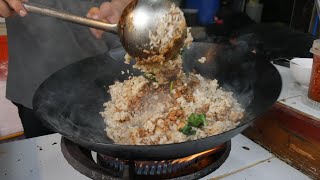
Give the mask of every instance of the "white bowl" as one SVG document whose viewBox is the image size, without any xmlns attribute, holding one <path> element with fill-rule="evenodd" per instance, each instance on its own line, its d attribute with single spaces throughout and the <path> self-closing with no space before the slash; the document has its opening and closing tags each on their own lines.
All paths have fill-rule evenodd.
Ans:
<svg viewBox="0 0 320 180">
<path fill-rule="evenodd" d="M 311 58 L 295 58 L 290 61 L 290 69 L 293 76 L 297 82 L 301 85 L 305 87 L 309 87 L 311 74 L 312 69 L 313 59 Z"/>
</svg>

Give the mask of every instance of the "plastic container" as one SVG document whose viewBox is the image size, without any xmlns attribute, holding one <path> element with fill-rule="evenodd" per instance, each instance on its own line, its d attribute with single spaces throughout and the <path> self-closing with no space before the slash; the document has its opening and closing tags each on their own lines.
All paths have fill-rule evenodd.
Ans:
<svg viewBox="0 0 320 180">
<path fill-rule="evenodd" d="M 214 22 L 214 17 L 218 11 L 220 7 L 220 0 L 186 0 L 185 4 L 185 8 L 188 9 L 197 9 L 198 11 L 197 19 L 199 24 L 202 25 L 206 25 L 213 24 Z"/>
<path fill-rule="evenodd" d="M 308 89 L 310 82 L 311 75 L 312 69 L 313 59 L 311 58 L 295 58 L 291 60 L 290 61 L 290 69 L 291 73 L 295 79 L 299 84 L 307 89 Z"/>
<path fill-rule="evenodd" d="M 0 34 L 0 63 L 3 62 L 7 62 L 8 60 L 8 43 L 7 36 L 1 36 Z"/>
<path fill-rule="evenodd" d="M 320 39 L 314 41 L 313 46 L 310 51 L 311 52 L 313 53 L 313 63 L 311 76 L 309 88 L 308 93 L 308 97 L 312 100 L 318 102 L 320 102 Z"/>
<path fill-rule="evenodd" d="M 260 23 L 263 10 L 263 4 L 255 2 L 248 2 L 246 6 L 246 14 L 253 20 L 257 23 Z"/>
</svg>

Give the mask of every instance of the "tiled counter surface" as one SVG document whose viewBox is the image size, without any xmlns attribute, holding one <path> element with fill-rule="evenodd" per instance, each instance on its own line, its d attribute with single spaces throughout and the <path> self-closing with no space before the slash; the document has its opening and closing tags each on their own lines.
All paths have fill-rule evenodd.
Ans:
<svg viewBox="0 0 320 180">
<path fill-rule="evenodd" d="M 88 178 L 82 175 L 71 167 L 64 158 L 60 148 L 60 135 L 56 134 L 47 136 L 26 140 L 9 143 L 0 145 L 0 173 L 0 180 L 55 180 L 59 179 L 78 180 L 88 180 Z M 239 135 L 232 139 L 232 149 L 230 155 L 224 164 L 217 170 L 202 180 L 213 179 L 258 180 L 281 180 L 285 179 L 296 180 L 310 180 L 307 176 L 283 162 L 255 143 L 242 135 Z"/>
<path fill-rule="evenodd" d="M 291 73 L 289 68 L 284 67 L 276 65 L 276 67 L 280 73 L 282 78 L 283 87 L 278 101 L 279 102 L 294 109 L 313 117 L 318 120 L 320 121 L 320 110 L 316 109 L 317 108 L 312 108 L 305 103 L 303 99 L 307 97 L 307 89 L 302 88 L 294 79 Z"/>
</svg>

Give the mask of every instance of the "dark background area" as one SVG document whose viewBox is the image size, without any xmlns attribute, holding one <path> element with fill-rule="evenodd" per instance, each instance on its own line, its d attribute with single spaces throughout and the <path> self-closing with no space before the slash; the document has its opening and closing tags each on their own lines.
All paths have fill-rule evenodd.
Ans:
<svg viewBox="0 0 320 180">
<path fill-rule="evenodd" d="M 262 21 L 265 22 L 281 22 L 289 25 L 290 23 L 291 15 L 293 8 L 294 0 L 265 0 L 261 2 L 264 4 L 264 8 L 262 16 Z"/>
<path fill-rule="evenodd" d="M 218 19 L 223 21 L 223 24 L 215 23 L 211 24 L 205 27 L 206 35 L 198 38 L 195 34 L 195 41 L 203 41 L 216 43 L 237 44 L 244 44 L 253 50 L 262 55 L 268 60 L 272 60 L 280 58 L 286 58 L 290 59 L 294 57 L 310 57 L 314 56 L 310 52 L 313 40 L 318 38 L 318 34 L 314 36 L 311 33 L 313 28 L 315 16 L 314 0 L 262 0 L 260 1 L 264 6 L 260 24 L 250 19 L 244 11 L 235 11 L 234 7 L 234 3 L 242 0 L 221 0 L 221 7 L 216 16 Z M 187 16 L 188 25 L 193 27 L 198 26 L 193 16 L 189 14 Z"/>
<path fill-rule="evenodd" d="M 286 25 L 293 29 L 306 33 L 311 32 L 310 28 L 311 29 L 310 25 L 313 24 L 314 19 L 313 16 L 314 0 L 259 0 L 264 6 L 262 15 L 261 22 L 266 23 L 277 23 Z M 234 2 L 241 1 L 243 0 L 221 0 L 221 8 L 232 9 Z M 185 0 L 182 0 L 181 5 L 183 8 L 185 4 Z M 250 0 L 246 0 L 247 3 Z"/>
<path fill-rule="evenodd" d="M 308 32 L 312 15 L 314 4 L 314 0 L 263 0 L 264 8 L 262 16 L 262 22 L 278 22 L 286 24 L 290 26 L 290 27 L 303 32 Z"/>
</svg>

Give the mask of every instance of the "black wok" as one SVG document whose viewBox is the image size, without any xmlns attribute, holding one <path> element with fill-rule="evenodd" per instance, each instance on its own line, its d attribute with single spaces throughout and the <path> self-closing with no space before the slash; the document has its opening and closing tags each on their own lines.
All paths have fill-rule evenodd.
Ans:
<svg viewBox="0 0 320 180">
<path fill-rule="evenodd" d="M 105 130 L 105 125 L 99 112 L 103 111 L 103 103 L 109 100 L 110 96 L 107 93 L 108 86 L 112 84 L 117 80 L 121 81 L 127 78 L 128 74 L 122 75 L 121 71 L 125 71 L 129 70 L 136 75 L 140 73 L 132 69 L 131 66 L 123 63 L 124 51 L 118 51 L 114 53 L 101 55 L 92 58 L 88 58 L 68 66 L 60 70 L 47 79 L 38 89 L 34 95 L 33 104 L 37 116 L 42 120 L 45 125 L 74 142 L 96 152 L 124 159 L 149 160 L 158 160 L 173 159 L 198 153 L 212 148 L 226 142 L 249 126 L 251 122 L 270 107 L 277 99 L 281 90 L 281 78 L 278 72 L 273 65 L 254 54 L 245 46 L 226 46 L 203 43 L 194 43 L 190 49 L 184 52 L 184 67 L 185 71 L 196 71 L 209 78 L 217 78 L 221 86 L 228 90 L 232 90 L 235 96 L 246 109 L 246 113 L 245 117 L 237 128 L 221 134 L 193 141 L 176 144 L 163 145 L 141 146 L 118 145 L 113 143 L 106 135 Z M 207 57 L 207 62 L 203 64 L 198 63 L 196 60 L 203 56 Z"/>
</svg>

